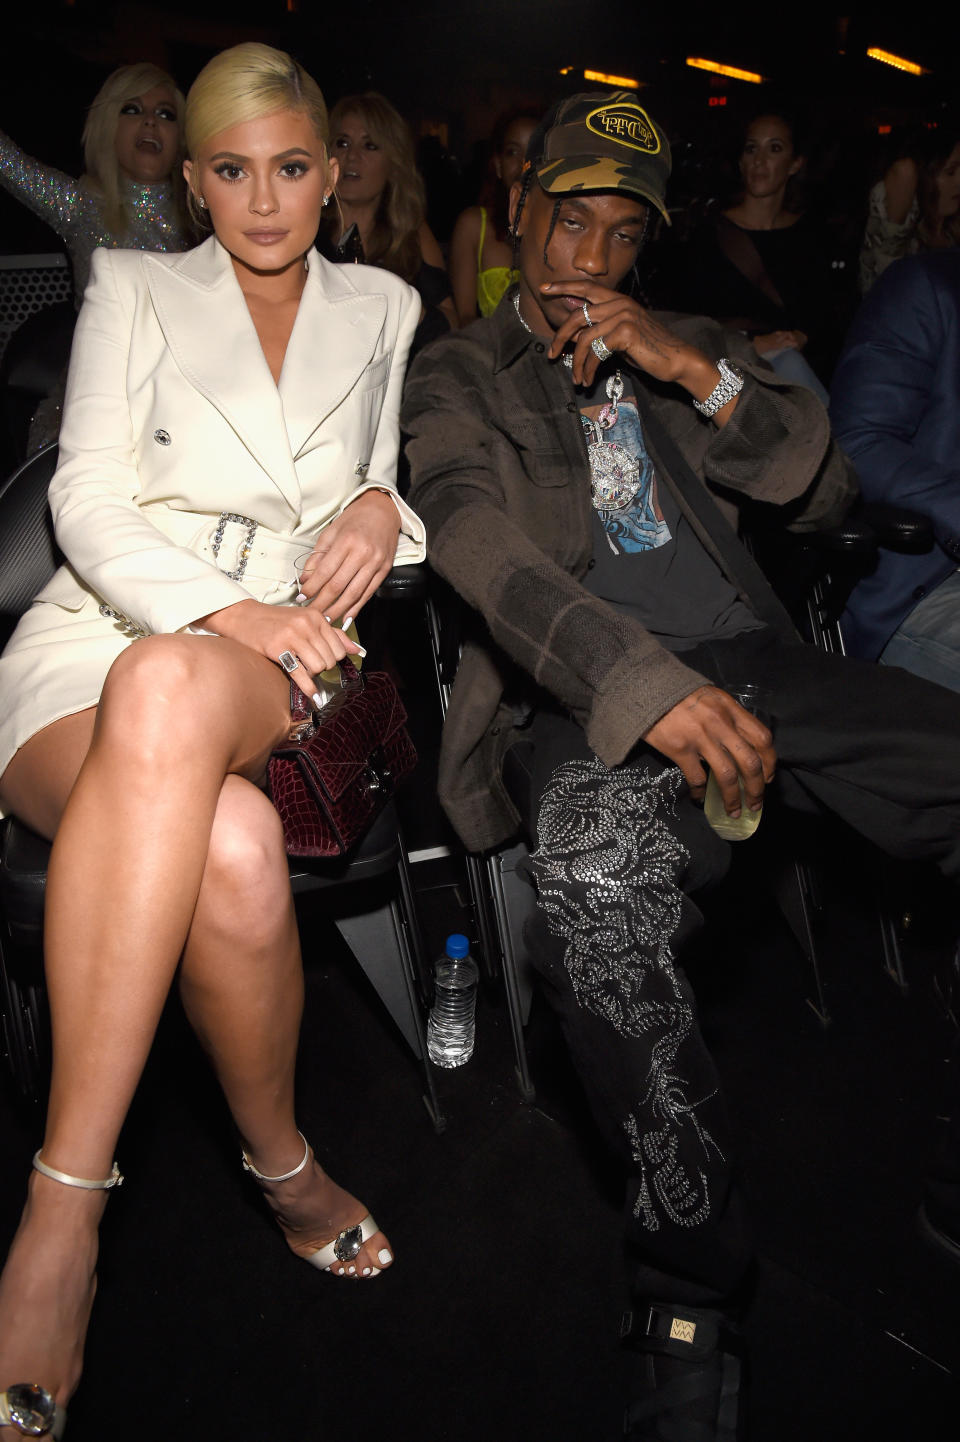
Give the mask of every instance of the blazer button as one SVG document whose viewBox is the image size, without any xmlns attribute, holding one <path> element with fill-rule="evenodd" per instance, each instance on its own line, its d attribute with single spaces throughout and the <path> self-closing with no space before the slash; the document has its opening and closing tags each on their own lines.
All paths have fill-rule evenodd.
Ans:
<svg viewBox="0 0 960 1442">
<path fill-rule="evenodd" d="M 536 342 L 534 347 L 536 354 L 543 354 L 546 348 L 542 342 Z"/>
<path fill-rule="evenodd" d="M 171 437 L 165 429 L 159 428 L 154 433 L 154 439 L 159 445 L 168 446 L 171 444 Z"/>
</svg>

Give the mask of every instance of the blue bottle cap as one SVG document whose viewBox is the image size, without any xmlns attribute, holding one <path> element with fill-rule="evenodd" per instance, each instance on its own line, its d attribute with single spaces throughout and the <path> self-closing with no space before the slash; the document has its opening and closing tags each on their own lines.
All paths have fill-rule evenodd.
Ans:
<svg viewBox="0 0 960 1442">
<path fill-rule="evenodd" d="M 445 947 L 446 954 L 451 959 L 463 958 L 469 954 L 469 939 L 463 934 L 456 933 L 448 936 Z"/>
</svg>

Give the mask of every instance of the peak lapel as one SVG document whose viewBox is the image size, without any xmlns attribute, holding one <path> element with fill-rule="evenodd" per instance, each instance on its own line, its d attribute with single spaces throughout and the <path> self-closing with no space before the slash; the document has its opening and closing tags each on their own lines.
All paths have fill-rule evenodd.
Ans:
<svg viewBox="0 0 960 1442">
<path fill-rule="evenodd" d="M 359 376 L 375 355 L 388 311 L 385 294 L 359 292 L 350 279 L 351 265 L 340 266 L 326 261 L 312 250 L 308 259 L 308 276 L 286 354 L 279 385 L 292 453 L 296 458 L 308 450 L 313 433 L 353 389 Z"/>
<path fill-rule="evenodd" d="M 155 311 L 174 360 L 184 377 L 220 412 L 296 513 L 300 510 L 300 490 L 288 440 L 283 406 L 227 253 L 214 237 L 170 264 L 145 253 L 144 268 Z"/>
</svg>

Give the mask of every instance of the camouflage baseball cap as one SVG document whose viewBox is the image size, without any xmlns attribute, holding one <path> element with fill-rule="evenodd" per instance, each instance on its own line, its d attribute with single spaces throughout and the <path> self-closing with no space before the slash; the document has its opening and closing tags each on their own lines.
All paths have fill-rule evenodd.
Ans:
<svg viewBox="0 0 960 1442">
<path fill-rule="evenodd" d="M 553 195 L 576 191 L 617 190 L 635 194 L 655 207 L 670 224 L 665 202 L 665 191 L 671 168 L 670 146 L 665 134 L 637 102 L 635 91 L 581 93 L 562 100 L 549 111 L 527 145 L 527 163 L 533 167 L 542 188 Z"/>
</svg>

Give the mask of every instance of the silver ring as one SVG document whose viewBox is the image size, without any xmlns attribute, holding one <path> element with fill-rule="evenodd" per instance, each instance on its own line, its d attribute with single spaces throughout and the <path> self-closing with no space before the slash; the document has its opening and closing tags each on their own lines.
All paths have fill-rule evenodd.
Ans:
<svg viewBox="0 0 960 1442">
<path fill-rule="evenodd" d="M 582 300 L 582 309 L 586 324 L 588 327 L 592 327 L 594 323 L 591 318 L 588 309 L 586 300 Z"/>
<path fill-rule="evenodd" d="M 285 672 L 289 674 L 299 667 L 300 664 L 298 659 L 290 650 L 286 650 L 277 657 L 279 663 Z"/>
<path fill-rule="evenodd" d="M 591 342 L 591 348 L 600 361 L 608 359 L 614 352 L 606 345 L 602 336 L 597 336 Z"/>
</svg>

